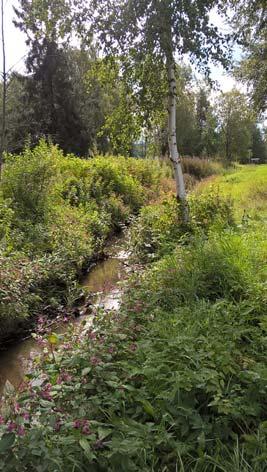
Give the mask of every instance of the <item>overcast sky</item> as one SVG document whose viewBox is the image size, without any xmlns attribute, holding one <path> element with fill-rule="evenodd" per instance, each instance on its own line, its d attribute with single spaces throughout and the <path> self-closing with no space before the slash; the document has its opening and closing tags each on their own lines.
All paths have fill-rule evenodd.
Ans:
<svg viewBox="0 0 267 472">
<path fill-rule="evenodd" d="M 18 71 L 22 72 L 25 70 L 24 65 L 24 58 L 27 53 L 27 48 L 25 42 L 25 36 L 19 29 L 14 26 L 12 21 L 14 18 L 13 5 L 18 6 L 18 0 L 5 0 L 4 8 L 5 20 L 5 30 L 6 54 L 7 70 L 12 67 Z M 218 67 L 212 66 L 212 78 L 218 81 L 220 86 L 223 91 L 228 91 L 232 89 L 235 84 L 235 82 L 233 78 L 225 74 L 222 67 Z M 225 30 L 226 26 L 216 12 L 214 10 L 211 15 L 211 20 L 220 28 Z M 2 49 L 0 55 L 0 70 L 2 70 Z M 236 59 L 240 55 L 240 51 L 236 50 L 235 55 Z"/>
</svg>

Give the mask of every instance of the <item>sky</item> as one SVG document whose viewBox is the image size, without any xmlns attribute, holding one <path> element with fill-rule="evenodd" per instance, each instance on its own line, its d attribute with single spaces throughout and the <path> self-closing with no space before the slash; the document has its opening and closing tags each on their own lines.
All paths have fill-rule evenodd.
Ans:
<svg viewBox="0 0 267 472">
<path fill-rule="evenodd" d="M 25 71 L 24 62 L 25 55 L 27 54 L 27 47 L 25 43 L 25 36 L 19 29 L 14 26 L 12 21 L 15 16 L 13 9 L 13 5 L 18 6 L 18 0 L 5 0 L 4 7 L 4 12 L 5 18 L 4 23 L 5 31 L 6 55 L 7 71 L 11 68 L 21 72 Z M 230 90 L 235 86 L 240 87 L 233 78 L 225 73 L 222 67 L 211 65 L 211 75 L 212 79 L 217 81 L 222 91 L 226 92 Z M 226 26 L 221 18 L 214 9 L 211 13 L 211 21 L 225 31 Z M 237 60 L 241 55 L 240 50 L 236 49 L 234 52 L 234 56 Z M 2 49 L 0 52 L 0 72 L 2 69 Z"/>
</svg>

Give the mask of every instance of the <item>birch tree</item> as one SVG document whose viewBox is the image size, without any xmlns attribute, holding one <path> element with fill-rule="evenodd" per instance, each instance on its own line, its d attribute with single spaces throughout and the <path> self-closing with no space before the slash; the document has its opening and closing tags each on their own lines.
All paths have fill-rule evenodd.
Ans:
<svg viewBox="0 0 267 472">
<path fill-rule="evenodd" d="M 176 63 L 186 56 L 195 61 L 202 70 L 208 70 L 210 60 L 225 62 L 226 58 L 225 50 L 226 38 L 219 33 L 218 28 L 210 23 L 209 15 L 212 8 L 220 5 L 218 1 L 210 0 L 149 0 L 100 0 L 92 0 L 86 5 L 89 6 L 88 11 L 94 33 L 105 54 L 119 55 L 121 59 L 126 61 L 126 71 L 129 57 L 137 64 L 144 63 L 148 56 L 153 57 L 154 66 L 158 71 L 159 77 L 162 70 L 165 69 L 168 88 L 168 109 L 169 117 L 168 122 L 169 152 L 175 174 L 177 198 L 181 202 L 184 209 L 184 220 L 188 218 L 186 207 L 186 192 L 181 164 L 181 160 L 177 145 L 176 114 Z M 139 90 L 147 86 L 145 78 Z"/>
</svg>

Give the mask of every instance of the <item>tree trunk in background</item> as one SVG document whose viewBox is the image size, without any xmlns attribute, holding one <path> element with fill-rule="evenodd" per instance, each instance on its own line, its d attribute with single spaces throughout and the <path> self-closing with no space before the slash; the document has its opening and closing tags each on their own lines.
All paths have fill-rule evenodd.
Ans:
<svg viewBox="0 0 267 472">
<path fill-rule="evenodd" d="M 181 162 L 177 146 L 176 129 L 176 107 L 177 93 L 176 88 L 175 65 L 173 59 L 169 60 L 167 65 L 168 69 L 169 97 L 169 110 L 168 133 L 170 158 L 172 162 L 174 170 L 175 175 L 176 189 L 177 200 L 181 202 L 182 208 L 183 219 L 186 224 L 189 218 L 187 202 L 186 201 L 186 192 Z"/>
<path fill-rule="evenodd" d="M 7 83 L 6 64 L 5 51 L 5 47 L 4 24 L 4 0 L 1 0 L 1 26 L 2 44 L 3 66 L 2 77 L 3 75 L 3 86 L 2 109 L 2 125 L 1 136 L 0 159 L 0 180 L 2 175 L 3 158 L 3 154 L 5 150 L 6 127 L 6 105 Z"/>
</svg>

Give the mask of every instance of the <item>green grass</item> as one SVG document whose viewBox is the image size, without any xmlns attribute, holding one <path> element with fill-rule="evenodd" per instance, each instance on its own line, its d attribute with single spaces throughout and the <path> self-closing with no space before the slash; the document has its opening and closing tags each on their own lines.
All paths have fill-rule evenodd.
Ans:
<svg viewBox="0 0 267 472">
<path fill-rule="evenodd" d="M 212 178 L 211 185 L 217 187 L 222 195 L 232 198 L 234 202 L 236 213 L 239 218 L 243 216 L 244 212 L 250 215 L 254 220 L 265 218 L 267 217 L 267 207 L 266 203 L 267 199 L 267 165 L 248 165 L 246 166 L 238 166 L 235 171 L 228 172 L 223 175 Z M 204 193 L 208 186 L 204 183 L 199 185 L 199 191 L 204 191 Z"/>
</svg>

